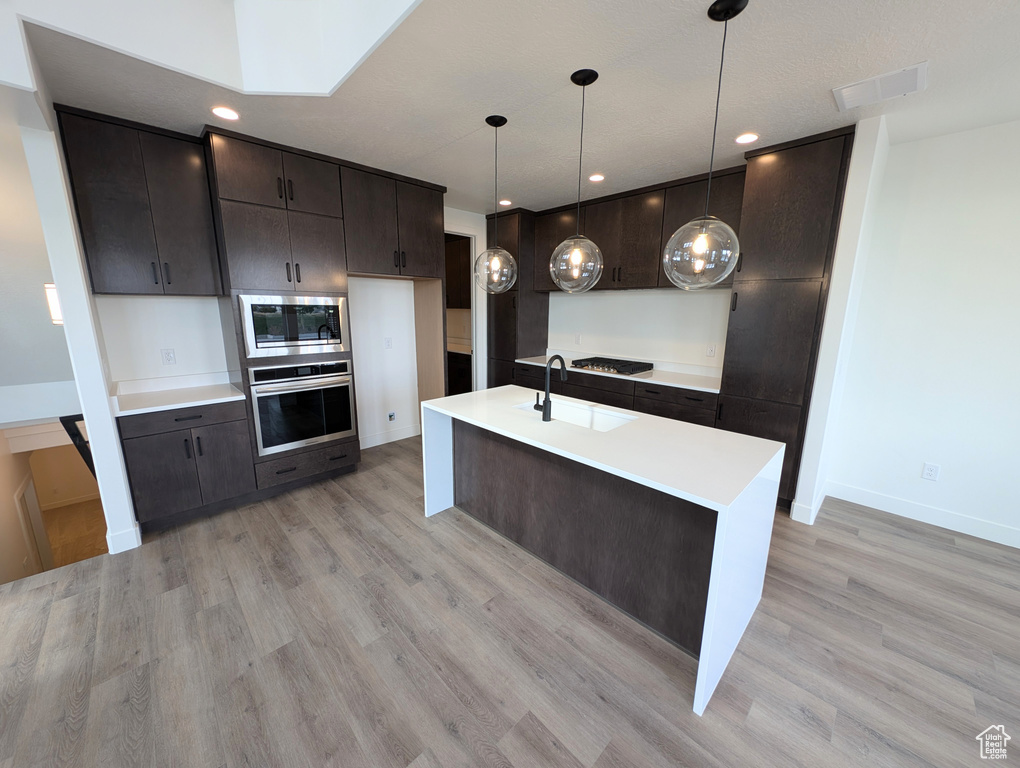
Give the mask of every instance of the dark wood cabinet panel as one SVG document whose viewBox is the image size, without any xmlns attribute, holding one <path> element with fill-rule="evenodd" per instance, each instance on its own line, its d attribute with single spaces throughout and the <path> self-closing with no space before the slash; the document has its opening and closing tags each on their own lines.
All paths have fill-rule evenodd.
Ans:
<svg viewBox="0 0 1020 768">
<path fill-rule="evenodd" d="M 317 450 L 299 453 L 291 456 L 258 463 L 255 468 L 257 487 L 262 489 L 354 465 L 360 460 L 360 445 L 355 441 L 340 442 Z"/>
<path fill-rule="evenodd" d="M 632 409 L 634 400 L 633 393 L 629 394 L 592 388 L 574 383 L 569 380 L 560 384 L 560 391 L 562 395 L 583 400 L 626 409 Z"/>
<path fill-rule="evenodd" d="M 94 293 L 159 294 L 165 292 L 159 272 L 159 262 L 138 130 L 70 114 L 60 113 L 60 122 L 81 233 Z"/>
<path fill-rule="evenodd" d="M 148 195 L 163 284 L 165 293 L 177 295 L 216 295 L 221 293 L 220 270 L 204 149 L 200 144 L 151 133 L 139 132 Z"/>
<path fill-rule="evenodd" d="M 694 408 L 706 409 L 714 413 L 717 404 L 718 394 L 714 393 L 682 388 L 635 382 L 635 395 L 639 397 L 682 405 Z"/>
<path fill-rule="evenodd" d="M 251 142 L 209 133 L 218 193 L 219 198 L 281 208 L 286 207 L 283 162 L 283 154 L 280 150 Z"/>
<path fill-rule="evenodd" d="M 535 252 L 535 260 L 533 274 L 535 291 L 553 291 L 558 290 L 549 273 L 549 262 L 553 252 L 563 241 L 577 232 L 577 213 L 576 209 L 535 216 Z M 582 227 L 585 223 L 585 211 L 581 209 Z"/>
<path fill-rule="evenodd" d="M 444 218 L 442 193 L 414 184 L 397 181 L 396 188 L 398 235 L 400 254 L 400 274 L 407 276 L 433 278 L 442 278 L 445 272 L 443 238 Z"/>
<path fill-rule="evenodd" d="M 244 420 L 193 428 L 191 432 L 203 504 L 208 504 L 240 496 L 255 490 L 256 486 L 248 423 Z"/>
<path fill-rule="evenodd" d="M 514 363 L 490 358 L 488 364 L 487 388 L 492 388 L 516 383 L 515 380 L 515 368 Z"/>
<path fill-rule="evenodd" d="M 341 195 L 339 165 L 301 155 L 290 153 L 283 153 L 283 168 L 284 174 L 286 207 L 290 210 L 336 217 L 342 217 Z"/>
<path fill-rule="evenodd" d="M 454 395 L 472 391 L 472 355 L 455 352 L 447 352 L 448 390 L 447 395 Z"/>
<path fill-rule="evenodd" d="M 344 237 L 344 223 L 342 219 L 288 210 L 287 216 L 289 225 L 293 290 L 309 292 L 346 292 L 347 286 L 346 259 Z"/>
<path fill-rule="evenodd" d="M 734 284 L 721 385 L 721 391 L 727 394 L 800 405 L 804 402 L 812 359 L 821 286 L 821 281 L 758 281 Z"/>
<path fill-rule="evenodd" d="M 294 290 L 293 276 L 290 272 L 291 250 L 288 211 L 233 201 L 220 201 L 220 208 L 230 289 L 267 290 L 271 289 Z"/>
<path fill-rule="evenodd" d="M 604 258 L 604 272 L 594 290 L 603 290 L 656 287 L 659 268 L 659 251 L 662 223 L 664 194 L 661 190 L 616 199 L 584 207 L 584 233 L 599 246 Z"/>
<path fill-rule="evenodd" d="M 119 417 L 117 421 L 121 438 L 126 439 L 195 427 L 244 419 L 246 418 L 246 407 L 243 399 L 221 403 L 145 413 Z"/>
<path fill-rule="evenodd" d="M 708 427 L 714 427 L 716 419 L 716 411 L 667 401 L 634 396 L 633 410 L 670 419 L 679 420 Z"/>
<path fill-rule="evenodd" d="M 202 498 L 194 454 L 194 445 L 190 429 L 124 440 L 122 445 L 137 516 L 140 523 L 176 514 L 202 505 Z M 250 460 L 250 444 L 247 449 Z"/>
<path fill-rule="evenodd" d="M 396 198 L 396 186 L 394 180 L 348 167 L 341 167 L 341 176 L 346 237 L 348 271 L 355 273 L 395 275 L 400 274 Z"/>
<path fill-rule="evenodd" d="M 665 198 L 660 247 L 657 264 L 657 284 L 661 287 L 673 287 L 662 269 L 661 260 L 662 252 L 673 233 L 683 225 L 704 214 L 707 180 L 667 188 Z M 740 172 L 713 177 L 711 200 L 709 212 L 729 225 L 740 236 L 740 231 L 745 172 Z M 719 287 L 729 286 L 733 282 L 732 273 Z"/>
<path fill-rule="evenodd" d="M 821 278 L 825 268 L 830 240 L 836 221 L 836 199 L 840 186 L 844 148 L 847 137 L 840 136 L 750 158 L 747 167 L 740 232 L 741 256 L 735 281 L 768 279 Z"/>
<path fill-rule="evenodd" d="M 583 373 L 576 369 L 568 368 L 568 380 L 570 384 L 633 396 L 635 389 L 635 384 L 633 380 Z"/>
<path fill-rule="evenodd" d="M 471 293 L 474 285 L 473 276 L 473 260 L 471 252 L 471 239 L 466 237 L 448 236 L 445 243 L 446 305 L 447 309 L 471 309 Z"/>
<path fill-rule="evenodd" d="M 799 463 L 801 407 L 754 399 L 720 395 L 715 427 L 726 430 L 786 443 L 779 497 L 790 501 L 796 489 L 797 469 Z"/>
<path fill-rule="evenodd" d="M 508 251 L 517 260 L 519 269 L 517 281 L 510 290 L 519 290 L 522 284 L 523 271 L 520 270 L 521 260 L 520 214 L 514 213 L 499 217 L 499 235 L 498 239 L 494 237 L 494 223 L 492 218 L 487 218 L 487 247 L 493 247 L 498 245 Z M 529 279 L 527 283 L 529 287 L 531 283 Z"/>
<path fill-rule="evenodd" d="M 518 357 L 517 350 L 517 335 L 518 295 L 514 290 L 501 294 L 489 295 L 487 299 L 488 307 L 487 338 L 487 351 L 488 357 L 512 363 Z"/>
</svg>

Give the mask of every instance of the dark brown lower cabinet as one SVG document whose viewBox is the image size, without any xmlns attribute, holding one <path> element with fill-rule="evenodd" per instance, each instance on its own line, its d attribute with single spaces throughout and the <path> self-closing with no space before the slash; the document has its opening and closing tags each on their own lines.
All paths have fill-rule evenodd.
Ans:
<svg viewBox="0 0 1020 768">
<path fill-rule="evenodd" d="M 493 388 L 513 384 L 515 384 L 515 364 L 508 362 L 489 358 L 488 363 L 488 388 Z"/>
<path fill-rule="evenodd" d="M 447 352 L 448 388 L 448 395 L 453 395 L 465 393 L 472 391 L 472 355 L 454 352 Z"/>
<path fill-rule="evenodd" d="M 138 520 L 143 523 L 156 520 L 247 493 L 255 490 L 255 477 L 247 421 L 235 421 L 122 440 L 122 444 Z"/>
<path fill-rule="evenodd" d="M 799 428 L 801 417 L 801 407 L 786 404 L 748 398 L 720 395 L 715 426 L 725 430 L 786 443 L 787 447 L 784 456 L 783 469 L 779 491 L 779 498 L 790 500 L 796 488 L 797 470 L 799 462 Z"/>
<path fill-rule="evenodd" d="M 633 410 L 639 412 L 710 427 L 715 426 L 716 416 L 715 411 L 671 402 L 640 397 L 634 397 L 633 404 Z"/>
<path fill-rule="evenodd" d="M 614 392 L 574 383 L 569 380 L 560 384 L 560 391 L 562 395 L 592 402 L 632 410 L 634 398 L 632 393 Z M 553 373 L 558 377 L 559 373 Z"/>
</svg>

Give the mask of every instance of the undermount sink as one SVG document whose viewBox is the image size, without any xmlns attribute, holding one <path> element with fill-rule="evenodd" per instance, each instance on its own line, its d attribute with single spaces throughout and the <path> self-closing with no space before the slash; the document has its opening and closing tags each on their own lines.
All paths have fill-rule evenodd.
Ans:
<svg viewBox="0 0 1020 768">
<path fill-rule="evenodd" d="M 636 419 L 637 415 L 622 414 L 606 410 L 595 406 L 563 401 L 553 397 L 552 402 L 552 419 L 601 432 L 607 432 L 612 430 Z M 526 402 L 512 407 L 520 410 L 533 412 L 537 419 L 541 419 L 541 412 L 534 410 L 534 403 Z"/>
</svg>

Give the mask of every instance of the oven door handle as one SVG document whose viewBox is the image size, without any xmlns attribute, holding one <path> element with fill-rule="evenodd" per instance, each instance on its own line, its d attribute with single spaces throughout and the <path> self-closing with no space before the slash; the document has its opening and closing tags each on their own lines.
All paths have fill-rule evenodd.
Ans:
<svg viewBox="0 0 1020 768">
<path fill-rule="evenodd" d="M 251 387 L 254 398 L 270 394 L 281 394 L 318 389 L 340 385 L 349 385 L 353 379 L 349 375 L 318 378 L 304 382 L 294 382 L 274 384 L 262 384 Z"/>
</svg>

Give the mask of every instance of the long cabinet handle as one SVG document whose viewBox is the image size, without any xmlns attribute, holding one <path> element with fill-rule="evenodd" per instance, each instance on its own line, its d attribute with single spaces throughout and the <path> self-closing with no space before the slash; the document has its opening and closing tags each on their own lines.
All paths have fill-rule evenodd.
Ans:
<svg viewBox="0 0 1020 768">
<path fill-rule="evenodd" d="M 341 460 L 348 457 L 346 456 L 349 454 L 344 453 L 337 456 L 331 457 L 329 457 L 328 461 L 334 461 Z"/>
<path fill-rule="evenodd" d="M 153 277 L 154 281 L 154 284 L 159 285 L 159 278 L 158 273 L 157 266 L 156 262 L 151 262 L 152 272 Z"/>
<path fill-rule="evenodd" d="M 171 285 L 172 281 L 171 276 L 169 264 L 168 262 L 164 262 L 163 265 L 165 281 L 167 285 Z"/>
<path fill-rule="evenodd" d="M 643 388 L 643 392 L 648 394 L 659 395 L 662 393 L 658 390 L 654 390 L 646 388 Z"/>
<path fill-rule="evenodd" d="M 184 442 L 185 453 L 188 460 L 192 458 L 189 441 L 186 437 L 183 442 Z"/>
<path fill-rule="evenodd" d="M 394 261 L 394 267 L 399 268 L 399 253 L 396 249 L 393 253 Z"/>
<path fill-rule="evenodd" d="M 202 445 L 200 436 L 195 438 L 197 454 L 199 457 L 203 456 L 203 452 Z"/>
<path fill-rule="evenodd" d="M 731 299 L 731 312 L 735 310 L 737 305 L 738 293 L 734 292 Z"/>
<path fill-rule="evenodd" d="M 288 196 L 291 201 L 294 200 L 293 181 L 289 179 L 287 180 Z"/>
<path fill-rule="evenodd" d="M 690 401 L 697 402 L 704 402 L 704 398 L 690 397 L 692 396 L 685 396 L 685 399 Z"/>
<path fill-rule="evenodd" d="M 282 200 L 284 196 L 283 181 L 282 177 L 277 176 L 277 181 L 278 197 Z"/>
<path fill-rule="evenodd" d="M 401 258 L 401 266 L 402 268 L 406 268 L 407 264 L 406 252 L 402 250 L 400 254 Z"/>
<path fill-rule="evenodd" d="M 736 272 L 740 273 L 742 266 L 742 262 L 743 252 L 739 252 L 737 258 Z"/>
<path fill-rule="evenodd" d="M 297 470 L 297 467 L 292 467 L 276 471 L 275 475 L 281 475 L 293 472 Z"/>
<path fill-rule="evenodd" d="M 294 267 L 296 282 L 299 283 L 301 282 L 301 276 L 300 267 L 299 263 L 294 263 Z"/>
<path fill-rule="evenodd" d="M 288 282 L 292 282 L 291 264 L 288 261 L 286 264 L 286 277 Z"/>
<path fill-rule="evenodd" d="M 203 417 L 200 413 L 199 415 L 193 415 L 185 417 L 178 417 L 174 419 L 175 422 L 179 422 L 195 420 L 201 419 Z"/>
<path fill-rule="evenodd" d="M 717 421 L 722 421 L 723 415 L 723 403 L 719 403 L 718 407 L 717 408 Z"/>
</svg>

